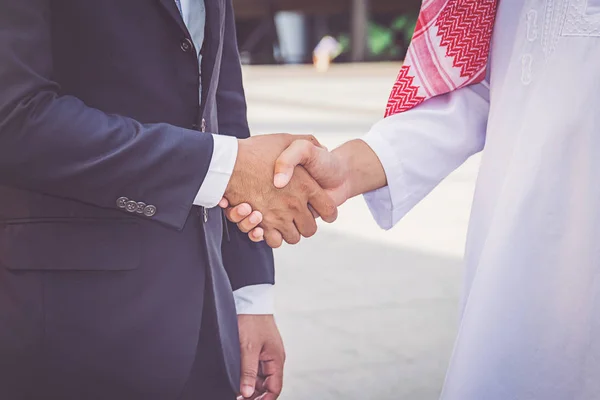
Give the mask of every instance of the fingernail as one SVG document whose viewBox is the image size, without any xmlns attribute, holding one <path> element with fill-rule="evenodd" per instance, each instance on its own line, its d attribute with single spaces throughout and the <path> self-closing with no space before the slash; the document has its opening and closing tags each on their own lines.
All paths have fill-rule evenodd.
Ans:
<svg viewBox="0 0 600 400">
<path fill-rule="evenodd" d="M 254 393 L 254 387 L 253 387 L 249 385 L 244 385 L 242 388 L 242 395 L 247 398 L 251 397 Z"/>
<path fill-rule="evenodd" d="M 256 224 L 259 223 L 259 218 L 256 214 L 252 214 L 249 219 L 249 220 L 252 224 Z"/>
<path fill-rule="evenodd" d="M 288 179 L 286 174 L 280 173 L 278 174 L 276 174 L 274 178 L 274 183 L 276 187 L 280 188 L 284 187 L 287 183 L 287 181 Z"/>
<path fill-rule="evenodd" d="M 249 207 L 249 206 L 245 204 L 241 206 L 238 211 L 240 215 L 240 216 L 245 217 L 251 213 L 252 211 L 251 207 Z"/>
</svg>

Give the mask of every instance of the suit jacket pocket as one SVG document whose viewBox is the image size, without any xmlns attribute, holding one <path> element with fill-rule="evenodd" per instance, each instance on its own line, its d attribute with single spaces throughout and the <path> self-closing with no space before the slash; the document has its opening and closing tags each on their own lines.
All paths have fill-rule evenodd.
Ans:
<svg viewBox="0 0 600 400">
<path fill-rule="evenodd" d="M 11 270 L 21 270 L 42 271 L 47 270 L 64 271 L 123 271 L 136 269 L 140 263 L 140 248 L 139 227 L 136 221 L 125 219 L 66 219 L 47 219 L 0 221 L 0 264 Z"/>
</svg>

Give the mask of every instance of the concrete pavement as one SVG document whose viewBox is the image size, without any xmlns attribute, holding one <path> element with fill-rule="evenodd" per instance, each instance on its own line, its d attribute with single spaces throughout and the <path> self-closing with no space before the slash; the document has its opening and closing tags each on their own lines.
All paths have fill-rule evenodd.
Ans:
<svg viewBox="0 0 600 400">
<path fill-rule="evenodd" d="M 277 316 L 288 352 L 285 387 L 282 400 L 394 399 L 433 400 L 439 396 L 457 325 L 458 303 L 461 280 L 461 260 L 478 162 L 475 156 L 447 179 L 392 230 L 385 232 L 378 228 L 361 198 L 351 200 L 341 208 L 339 220 L 334 225 L 320 224 L 319 234 L 295 246 L 286 246 L 276 251 L 277 271 Z M 309 67 L 245 67 L 245 78 L 251 126 L 254 134 L 274 132 L 313 133 L 330 149 L 349 139 L 361 137 L 382 115 L 386 99 L 398 68 L 395 64 L 338 65 L 326 74 L 318 74 Z"/>
</svg>

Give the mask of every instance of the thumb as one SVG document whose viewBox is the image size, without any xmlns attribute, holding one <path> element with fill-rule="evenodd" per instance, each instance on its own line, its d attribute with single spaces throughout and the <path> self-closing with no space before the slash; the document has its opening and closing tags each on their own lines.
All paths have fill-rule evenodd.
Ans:
<svg viewBox="0 0 600 400">
<path fill-rule="evenodd" d="M 294 172 L 294 168 L 298 165 L 303 165 L 309 162 L 313 156 L 314 152 L 317 147 L 311 142 L 307 140 L 296 140 L 285 150 L 282 153 L 275 162 L 274 181 L 274 185 L 278 188 L 284 188 L 290 181 Z"/>
<path fill-rule="evenodd" d="M 240 389 L 241 395 L 245 398 L 251 398 L 255 391 L 259 362 L 259 354 L 260 350 L 259 346 L 243 346 L 241 354 L 241 382 Z"/>
</svg>

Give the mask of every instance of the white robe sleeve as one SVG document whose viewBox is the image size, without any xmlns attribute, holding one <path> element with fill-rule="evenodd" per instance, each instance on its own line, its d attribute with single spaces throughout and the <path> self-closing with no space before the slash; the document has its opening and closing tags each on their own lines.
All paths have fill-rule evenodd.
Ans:
<svg viewBox="0 0 600 400">
<path fill-rule="evenodd" d="M 489 110 L 489 85 L 485 82 L 430 99 L 413 109 L 384 119 L 375 124 L 363 140 L 372 148 L 379 158 L 385 170 L 388 186 L 364 195 L 372 215 L 382 229 L 390 229 L 409 211 L 445 178 L 471 156 L 483 149 Z"/>
</svg>

